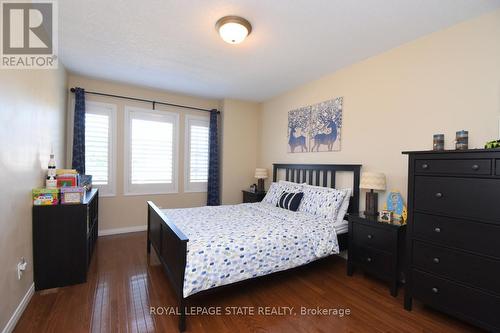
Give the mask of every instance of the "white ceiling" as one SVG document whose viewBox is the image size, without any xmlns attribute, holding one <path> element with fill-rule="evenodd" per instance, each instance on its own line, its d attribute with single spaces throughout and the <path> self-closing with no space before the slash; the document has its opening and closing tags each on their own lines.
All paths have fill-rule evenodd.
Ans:
<svg viewBox="0 0 500 333">
<path fill-rule="evenodd" d="M 59 2 L 60 58 L 68 70 L 88 76 L 214 98 L 230 98 L 261 101 L 351 64 L 427 34 L 500 7 L 500 0 L 225 0 L 64 0 Z M 221 41 L 213 26 L 219 18 L 226 15 L 240 15 L 249 20 L 254 28 L 251 34 L 241 45 L 231 45 Z"/>
</svg>

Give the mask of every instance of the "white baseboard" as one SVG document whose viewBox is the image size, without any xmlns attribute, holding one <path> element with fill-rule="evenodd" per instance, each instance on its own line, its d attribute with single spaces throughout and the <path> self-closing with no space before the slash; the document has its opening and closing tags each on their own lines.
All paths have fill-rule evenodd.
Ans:
<svg viewBox="0 0 500 333">
<path fill-rule="evenodd" d="M 147 229 L 147 225 L 143 225 L 139 226 L 136 226 L 121 228 L 108 229 L 100 230 L 98 232 L 98 236 L 102 236 L 120 234 L 126 233 L 137 232 L 146 231 Z"/>
<path fill-rule="evenodd" d="M 34 283 L 32 283 L 32 284 L 19 304 L 9 320 L 6 325 L 2 331 L 2 333 L 9 333 L 13 331 L 18 321 L 29 303 L 34 293 Z"/>
</svg>

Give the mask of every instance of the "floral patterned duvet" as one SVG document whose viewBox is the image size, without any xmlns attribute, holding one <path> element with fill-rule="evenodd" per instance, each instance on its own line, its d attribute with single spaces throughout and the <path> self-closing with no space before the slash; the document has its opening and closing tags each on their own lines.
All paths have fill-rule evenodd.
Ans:
<svg viewBox="0 0 500 333">
<path fill-rule="evenodd" d="M 300 266 L 325 256 L 338 253 L 339 249 L 335 230 L 331 221 L 303 212 L 294 212 L 265 203 L 250 203 L 246 204 L 179 209 L 164 209 L 163 211 L 167 216 L 189 239 L 187 246 L 187 259 L 183 293 L 185 297 L 207 289 Z"/>
</svg>

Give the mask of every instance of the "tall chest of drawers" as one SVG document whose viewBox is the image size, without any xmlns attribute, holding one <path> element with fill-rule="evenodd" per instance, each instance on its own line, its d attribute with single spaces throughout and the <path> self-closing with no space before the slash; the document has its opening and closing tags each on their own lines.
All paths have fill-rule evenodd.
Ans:
<svg viewBox="0 0 500 333">
<path fill-rule="evenodd" d="M 405 309 L 411 310 L 412 300 L 416 299 L 430 306 L 493 332 L 500 332 L 500 150 L 435 151 L 405 152 L 409 158 L 407 249 L 408 259 L 407 275 L 405 291 Z"/>
</svg>

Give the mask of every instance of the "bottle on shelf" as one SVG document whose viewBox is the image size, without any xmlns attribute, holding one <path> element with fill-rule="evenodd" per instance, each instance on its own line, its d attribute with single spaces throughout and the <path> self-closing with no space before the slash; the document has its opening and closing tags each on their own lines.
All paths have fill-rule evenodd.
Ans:
<svg viewBox="0 0 500 333">
<path fill-rule="evenodd" d="M 55 160 L 54 153 L 51 153 L 48 165 L 48 169 L 46 181 L 46 188 L 49 189 L 56 189 L 57 187 L 56 172 L 56 164 Z"/>
</svg>

